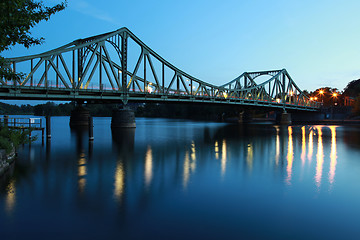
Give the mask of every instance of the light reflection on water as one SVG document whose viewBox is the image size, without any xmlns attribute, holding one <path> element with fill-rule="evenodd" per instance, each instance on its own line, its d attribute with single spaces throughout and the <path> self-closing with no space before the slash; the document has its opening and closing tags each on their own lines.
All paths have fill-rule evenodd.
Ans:
<svg viewBox="0 0 360 240">
<path fill-rule="evenodd" d="M 144 174 L 145 180 L 145 186 L 148 188 L 150 186 L 153 174 L 153 159 L 151 146 L 148 146 L 145 157 L 145 170 Z"/>
<path fill-rule="evenodd" d="M 8 214 L 8 215 L 12 215 L 13 212 L 15 207 L 16 201 L 16 180 L 14 179 L 12 179 L 9 183 L 6 190 L 5 210 Z"/>
<path fill-rule="evenodd" d="M 312 128 L 310 128 L 309 135 L 309 140 L 308 147 L 309 145 L 308 150 L 309 148 L 308 153 L 308 159 L 311 164 L 311 162 L 313 154 L 313 137 L 314 133 Z"/>
<path fill-rule="evenodd" d="M 291 126 L 289 126 L 288 129 L 288 145 L 287 162 L 287 177 L 285 181 L 286 181 L 287 185 L 291 185 L 292 170 L 294 154 L 293 143 L 293 135 L 292 137 L 293 132 L 291 131 L 293 131 Z"/>
<path fill-rule="evenodd" d="M 125 181 L 124 183 L 125 176 L 123 164 L 121 161 L 117 161 L 116 165 L 116 169 L 114 179 L 114 196 L 116 200 L 120 202 L 121 200 L 122 194 L 123 196 Z"/>
<path fill-rule="evenodd" d="M 226 169 L 227 157 L 226 140 L 224 139 L 222 143 L 222 149 L 221 166 L 221 176 L 224 177 L 225 175 Z"/>
<path fill-rule="evenodd" d="M 349 213 L 346 207 L 334 211 L 341 200 L 351 198 L 356 203 L 360 198 L 347 184 L 360 179 L 360 164 L 356 162 L 347 163 L 359 155 L 359 150 L 346 144 L 350 132 L 346 127 L 326 126 L 229 126 L 217 123 L 207 123 L 154 119 L 138 119 L 136 130 L 109 130 L 109 121 L 95 117 L 94 143 L 89 145 L 87 131 L 53 130 L 52 144 L 44 147 L 37 143 L 25 147 L 20 151 L 14 175 L 1 192 L 0 205 L 6 214 L 0 214 L 0 222 L 4 222 L 9 232 L 19 228 L 21 237 L 21 226 L 17 224 L 21 219 L 37 230 L 37 224 L 49 227 L 48 234 L 69 223 L 79 227 L 79 220 L 88 223 L 88 231 L 84 236 L 95 238 L 97 233 L 106 230 L 109 238 L 122 236 L 140 239 L 150 234 L 159 239 L 165 239 L 182 230 L 178 238 L 194 239 L 203 236 L 216 239 L 221 236 L 228 238 L 259 238 L 268 237 L 281 239 L 312 238 L 318 235 L 312 231 L 311 222 L 297 220 L 309 218 L 334 227 L 330 230 L 318 228 L 322 235 L 332 238 L 345 229 L 350 234 L 359 234 L 358 230 L 354 229 L 355 221 L 351 221 L 360 211 L 359 206 L 349 204 Z M 259 225 L 266 226 L 261 233 L 253 234 Z M 335 219 L 340 211 L 348 222 Z M 280 231 L 288 224 L 292 224 L 288 233 Z M 333 206 L 333 215 L 327 212 L 328 206 Z M 54 219 L 53 225 L 49 225 L 44 219 Z M 77 232 L 70 229 L 64 233 L 73 234 Z M 71 140 L 71 144 L 64 144 L 63 139 Z M 39 217 L 33 219 L 34 210 Z M 10 216 L 16 221 L 7 221 Z M 61 133 L 60 141 L 55 137 Z M 208 227 L 218 224 L 218 228 Z M 65 220 L 54 215 L 64 216 Z"/>
<path fill-rule="evenodd" d="M 323 167 L 324 159 L 323 147 L 322 128 L 323 127 L 319 126 L 317 127 L 318 145 L 316 157 L 317 162 L 316 167 L 316 171 L 315 180 L 317 188 L 319 189 L 321 184 Z"/>
<path fill-rule="evenodd" d="M 329 178 L 330 188 L 332 188 L 334 182 L 336 166 L 337 162 L 337 157 L 336 140 L 336 128 L 337 127 L 333 126 L 328 127 L 331 129 L 331 151 L 330 158 L 331 162 L 330 163 Z"/>
<path fill-rule="evenodd" d="M 306 158 L 305 160 L 306 152 L 306 128 L 304 125 L 302 128 L 301 126 L 302 134 L 302 146 L 301 155 L 302 165 L 302 169 L 303 169 L 305 164 Z"/>
</svg>

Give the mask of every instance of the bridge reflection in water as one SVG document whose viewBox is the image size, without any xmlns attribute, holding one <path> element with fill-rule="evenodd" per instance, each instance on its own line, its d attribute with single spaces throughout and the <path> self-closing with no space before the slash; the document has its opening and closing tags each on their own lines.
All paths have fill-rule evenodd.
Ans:
<svg viewBox="0 0 360 240">
<path fill-rule="evenodd" d="M 298 127 L 290 126 L 286 128 L 274 127 L 275 156 L 272 158 L 272 147 L 264 144 L 261 138 L 257 139 L 259 137 L 256 129 L 246 129 L 242 127 L 232 126 L 218 129 L 209 142 L 213 142 L 213 153 L 209 157 L 216 160 L 220 159 L 220 176 L 225 177 L 229 156 L 241 156 L 245 156 L 245 163 L 247 171 L 251 171 L 254 166 L 254 155 L 260 154 L 264 158 L 274 159 L 274 162 L 270 161 L 269 164 L 278 167 L 286 162 L 286 176 L 284 180 L 287 185 L 291 185 L 291 181 L 293 172 L 293 163 L 301 161 L 301 172 L 307 163 L 310 167 L 314 149 L 316 147 L 316 163 L 314 180 L 317 188 L 321 186 L 325 158 L 323 142 L 323 130 L 328 128 L 331 132 L 331 145 L 330 160 L 328 178 L 330 185 L 334 184 L 337 160 L 336 139 L 336 126 L 318 126 L 315 128 L 306 126 Z M 131 164 L 135 164 L 130 162 L 134 156 L 134 145 L 135 129 L 117 129 L 112 132 L 113 144 L 118 156 L 114 173 L 114 198 L 120 199 L 125 190 L 127 170 L 126 165 Z M 79 193 L 85 192 L 86 180 L 88 173 L 87 166 L 90 154 L 86 154 L 84 143 L 87 143 L 87 132 L 85 130 L 73 132 L 77 138 L 78 162 L 78 177 Z M 164 148 L 164 149 L 148 144 L 144 154 L 143 169 L 144 187 L 149 188 L 155 175 L 157 164 L 154 163 L 153 154 L 153 147 L 164 156 L 171 155 L 174 149 Z M 184 189 L 188 185 L 191 175 L 196 173 L 196 138 L 185 145 L 183 165 L 183 181 Z M 227 139 L 221 139 L 226 136 L 228 129 L 235 130 L 242 136 L 247 136 L 246 140 L 235 141 L 238 146 L 236 149 L 227 146 Z M 15 178 L 9 182 L 7 189 L 7 196 L 6 207 L 9 211 L 13 209 L 15 205 L 15 199 L 16 189 Z M 294 131 L 301 130 L 301 154 L 299 159 L 294 158 Z M 253 148 L 266 148 L 266 151 L 254 152 Z M 230 140 L 230 144 L 234 144 L 234 138 Z M 141 167 L 141 163 L 137 163 L 136 167 Z M 287 139 L 284 135 L 285 131 L 288 135 Z M 305 155 L 309 161 L 305 163 Z M 267 131 L 272 131 L 272 128 L 267 128 Z M 314 137 L 317 143 L 314 147 Z M 285 151 L 284 145 L 287 145 L 287 150 Z M 286 151 L 286 157 L 283 155 Z M 304 174 L 300 172 L 299 175 Z"/>
<path fill-rule="evenodd" d="M 209 194 L 209 189 L 215 188 L 224 195 L 234 185 L 238 187 L 245 183 L 244 191 L 254 195 L 258 188 L 267 193 L 266 188 L 271 186 L 276 191 L 295 191 L 309 185 L 311 190 L 306 190 L 306 194 L 314 196 L 318 194 L 335 190 L 338 148 L 339 134 L 339 127 L 331 126 L 292 126 L 286 127 L 274 126 L 236 126 L 213 123 L 203 123 L 155 119 L 139 119 L 137 129 L 118 129 L 111 132 L 103 132 L 106 124 L 100 122 L 101 132 L 94 128 L 96 136 L 93 147 L 88 145 L 87 131 L 77 131 L 69 133 L 70 144 L 64 144 L 54 139 L 47 155 L 40 143 L 26 146 L 20 151 L 17 166 L 23 172 L 17 172 L 2 191 L 0 203 L 9 216 L 17 213 L 24 204 L 24 186 L 33 188 L 34 198 L 39 202 L 51 200 L 64 208 L 68 205 L 91 213 L 93 208 L 122 222 L 126 219 L 129 225 L 135 224 L 134 216 L 144 216 L 153 210 L 158 202 L 163 202 L 163 208 L 170 212 L 174 210 L 163 199 L 171 199 L 175 205 L 187 194 L 203 199 L 194 192 Z M 35 149 L 35 156 L 29 160 L 28 155 Z M 240 200 L 234 192 L 229 195 Z M 257 182 L 265 184 L 263 189 Z M 27 169 L 37 169 L 34 173 Z M 96 118 L 95 121 L 104 121 Z"/>
</svg>

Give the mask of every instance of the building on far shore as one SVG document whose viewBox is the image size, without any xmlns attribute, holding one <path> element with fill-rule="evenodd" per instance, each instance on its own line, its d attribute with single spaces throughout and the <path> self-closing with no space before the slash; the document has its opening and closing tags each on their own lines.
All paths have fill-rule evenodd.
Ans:
<svg viewBox="0 0 360 240">
<path fill-rule="evenodd" d="M 344 96 L 344 106 L 354 106 L 355 102 L 355 98 L 348 96 Z"/>
</svg>

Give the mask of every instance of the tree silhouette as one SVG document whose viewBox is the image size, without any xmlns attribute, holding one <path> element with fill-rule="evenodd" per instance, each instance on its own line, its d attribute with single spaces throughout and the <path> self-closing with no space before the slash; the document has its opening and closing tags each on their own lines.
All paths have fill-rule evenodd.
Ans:
<svg viewBox="0 0 360 240">
<path fill-rule="evenodd" d="M 67 3 L 66 1 L 51 7 L 45 6 L 42 1 L 26 0 L 1 0 L 0 5 L 0 52 L 8 50 L 13 46 L 17 44 L 23 45 L 26 48 L 43 43 L 44 39 L 43 37 L 38 38 L 32 37 L 30 30 L 42 20 L 46 21 L 50 19 L 50 16 L 62 10 L 66 7 Z M 11 71 L 9 64 L 4 58 L 0 56 L 0 78 L 11 79 L 18 79 L 24 75 L 20 73 L 15 73 Z"/>
</svg>

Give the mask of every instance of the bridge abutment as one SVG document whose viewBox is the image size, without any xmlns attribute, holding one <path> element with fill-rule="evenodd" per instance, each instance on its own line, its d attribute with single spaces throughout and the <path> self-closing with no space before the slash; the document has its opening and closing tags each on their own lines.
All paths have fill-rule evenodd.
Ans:
<svg viewBox="0 0 360 240">
<path fill-rule="evenodd" d="M 135 114 L 133 110 L 125 108 L 120 108 L 113 110 L 112 116 L 111 127 L 112 128 L 134 128 L 136 127 L 135 118 Z"/>
<path fill-rule="evenodd" d="M 89 110 L 80 104 L 77 106 L 76 106 L 74 110 L 72 110 L 70 118 L 70 127 L 88 126 L 89 124 L 89 120 L 90 114 Z"/>
</svg>

